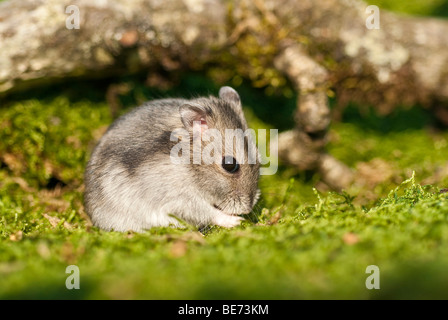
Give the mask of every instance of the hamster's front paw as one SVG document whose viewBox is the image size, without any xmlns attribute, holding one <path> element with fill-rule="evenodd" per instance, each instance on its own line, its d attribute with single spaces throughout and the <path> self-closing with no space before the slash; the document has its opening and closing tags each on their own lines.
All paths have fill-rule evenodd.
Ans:
<svg viewBox="0 0 448 320">
<path fill-rule="evenodd" d="M 218 213 L 214 218 L 212 222 L 214 224 L 223 227 L 227 228 L 231 228 L 236 226 L 240 224 L 243 219 L 244 218 L 242 218 L 238 216 L 229 215 L 222 213 Z"/>
</svg>

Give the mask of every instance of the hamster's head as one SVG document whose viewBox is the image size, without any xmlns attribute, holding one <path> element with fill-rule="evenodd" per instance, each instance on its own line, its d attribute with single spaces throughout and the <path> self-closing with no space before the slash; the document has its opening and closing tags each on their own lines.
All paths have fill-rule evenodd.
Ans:
<svg viewBox="0 0 448 320">
<path fill-rule="evenodd" d="M 211 205 L 227 214 L 237 215 L 250 213 L 259 197 L 258 183 L 260 168 L 260 158 L 255 142 L 255 131 L 248 128 L 238 93 L 230 87 L 222 87 L 219 92 L 219 97 L 199 98 L 183 105 L 178 109 L 185 128 L 190 132 L 191 160 L 190 168 L 194 183 L 204 199 Z"/>
</svg>

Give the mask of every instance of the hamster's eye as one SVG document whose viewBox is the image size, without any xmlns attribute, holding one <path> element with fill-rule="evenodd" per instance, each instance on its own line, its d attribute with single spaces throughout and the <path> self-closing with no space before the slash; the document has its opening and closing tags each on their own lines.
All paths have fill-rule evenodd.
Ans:
<svg viewBox="0 0 448 320">
<path fill-rule="evenodd" d="M 223 169 L 230 173 L 235 173 L 239 170 L 240 166 L 239 164 L 234 157 L 230 156 L 224 156 L 222 161 L 222 165 Z"/>
</svg>

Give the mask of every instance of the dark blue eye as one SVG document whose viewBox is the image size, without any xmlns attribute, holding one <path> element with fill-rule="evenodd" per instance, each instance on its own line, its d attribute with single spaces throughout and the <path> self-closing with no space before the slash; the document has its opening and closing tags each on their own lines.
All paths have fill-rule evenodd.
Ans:
<svg viewBox="0 0 448 320">
<path fill-rule="evenodd" d="M 230 156 L 224 156 L 222 161 L 222 165 L 223 169 L 230 173 L 235 173 L 239 170 L 240 166 L 239 164 L 234 157 Z"/>
</svg>

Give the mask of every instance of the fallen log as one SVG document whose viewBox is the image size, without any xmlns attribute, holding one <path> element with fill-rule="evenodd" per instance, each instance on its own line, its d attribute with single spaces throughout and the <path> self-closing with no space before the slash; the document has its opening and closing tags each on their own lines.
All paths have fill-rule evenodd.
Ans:
<svg viewBox="0 0 448 320">
<path fill-rule="evenodd" d="M 216 82 L 226 82 L 237 76 L 251 80 L 254 85 L 277 88 L 289 83 L 299 93 L 295 118 L 296 126 L 293 130 L 282 133 L 279 138 L 279 154 L 282 160 L 304 170 L 319 170 L 326 184 L 335 189 L 345 187 L 353 179 L 351 170 L 325 152 L 326 134 L 332 117 L 328 104 L 328 95 L 336 95 L 340 107 L 352 101 L 373 105 L 379 112 L 388 113 L 398 104 L 418 104 L 433 109 L 437 116 L 448 124 L 448 21 L 430 18 L 400 16 L 380 9 L 375 23 L 380 29 L 368 28 L 368 22 L 372 23 L 372 14 L 364 2 L 356 0 L 297 1 L 291 0 L 272 1 L 159 0 L 8 0 L 0 3 L 0 96 L 72 78 L 103 78 L 118 74 L 131 74 L 147 70 L 150 74 L 162 70 L 169 73 L 191 70 L 213 69 Z"/>
</svg>

